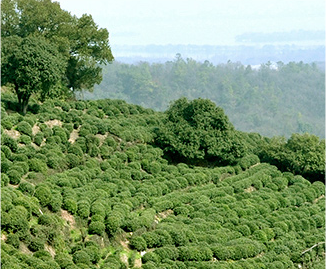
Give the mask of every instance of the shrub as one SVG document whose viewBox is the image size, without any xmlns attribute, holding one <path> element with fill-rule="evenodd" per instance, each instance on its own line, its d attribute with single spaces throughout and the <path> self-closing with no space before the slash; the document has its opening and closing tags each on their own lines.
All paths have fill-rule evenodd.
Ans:
<svg viewBox="0 0 326 269">
<path fill-rule="evenodd" d="M 55 261 L 58 263 L 61 268 L 68 268 L 68 266 L 73 265 L 72 257 L 68 254 L 64 253 L 57 253 L 55 257 Z"/>
<path fill-rule="evenodd" d="M 208 261 L 212 259 L 213 255 L 212 251 L 207 247 L 201 246 L 202 247 L 194 246 L 184 246 L 178 248 L 179 254 L 179 260 L 184 261 Z"/>
<path fill-rule="evenodd" d="M 88 135 L 93 134 L 93 135 L 97 134 L 98 131 L 96 126 L 86 123 L 84 123 L 81 127 L 79 131 L 79 136 L 86 137 Z"/>
<path fill-rule="evenodd" d="M 73 214 L 75 214 L 77 210 L 77 203 L 74 199 L 70 198 L 65 198 L 67 199 L 64 199 L 63 205 L 62 207 L 68 211 Z"/>
<path fill-rule="evenodd" d="M 188 216 L 189 212 L 189 209 L 188 208 L 184 206 L 180 206 L 180 207 L 173 208 L 175 209 L 173 210 L 175 215 L 181 215 Z"/>
<path fill-rule="evenodd" d="M 90 258 L 86 251 L 82 250 L 80 250 L 76 252 L 73 255 L 73 260 L 75 264 L 81 263 L 86 264 L 90 264 Z"/>
<path fill-rule="evenodd" d="M 70 153 L 66 154 L 65 157 L 66 163 L 69 169 L 71 169 L 78 166 L 79 165 L 83 163 L 82 158 L 79 157 L 74 154 Z"/>
<path fill-rule="evenodd" d="M 64 166 L 64 160 L 56 154 L 54 152 L 52 153 L 48 153 L 47 156 L 47 161 L 46 163 L 48 167 L 52 169 L 56 169 L 63 168 Z"/>
<path fill-rule="evenodd" d="M 95 264 L 96 263 L 98 263 L 101 258 L 101 254 L 100 249 L 97 244 L 92 245 L 89 243 L 94 243 L 90 241 L 86 243 L 86 248 L 84 249 L 89 256 L 90 257 L 90 261 Z"/>
<path fill-rule="evenodd" d="M 316 224 L 316 228 L 320 228 L 324 227 L 325 223 L 325 217 L 320 215 L 316 215 L 312 216 L 312 217 Z"/>
<path fill-rule="evenodd" d="M 118 228 L 121 226 L 122 222 L 120 217 L 116 216 L 110 216 L 106 219 L 105 223 L 106 231 L 110 237 L 111 236 L 114 235 Z"/>
<path fill-rule="evenodd" d="M 81 147 L 77 144 L 72 144 L 74 145 L 70 145 L 68 149 L 68 153 L 71 153 L 76 155 L 80 157 L 84 156 L 83 155 L 83 151 Z"/>
<path fill-rule="evenodd" d="M 86 106 L 85 101 L 79 101 L 75 102 L 75 108 L 78 110 L 82 110 L 86 109 Z"/>
<path fill-rule="evenodd" d="M 105 207 L 102 203 L 98 202 L 94 202 L 91 207 L 90 211 L 92 215 L 102 215 L 100 216 L 105 217 L 105 213 L 106 211 Z"/>
<path fill-rule="evenodd" d="M 89 145 L 88 148 L 87 154 L 88 153 L 90 157 L 98 157 L 98 156 L 100 152 L 99 148 L 97 146 L 93 145 Z"/>
<path fill-rule="evenodd" d="M 155 161 L 154 161 L 149 164 L 149 168 L 148 169 L 149 173 L 153 174 L 157 174 L 161 172 L 161 167 L 160 163 L 159 163 Z"/>
<path fill-rule="evenodd" d="M 20 136 L 18 140 L 18 142 L 26 145 L 31 144 L 32 140 L 31 137 L 23 134 L 23 135 Z"/>
<path fill-rule="evenodd" d="M 77 205 L 78 208 L 77 213 L 81 218 L 88 218 L 88 217 L 90 213 L 90 206 L 88 201 L 84 200 L 80 201 L 79 201 Z"/>
<path fill-rule="evenodd" d="M 239 163 L 240 167 L 244 170 L 255 164 L 259 163 L 260 161 L 259 157 L 253 154 L 249 154 L 251 155 L 248 155 L 240 159 Z"/>
<path fill-rule="evenodd" d="M 42 250 L 38 251 L 33 254 L 33 257 L 40 259 L 44 261 L 47 261 L 52 260 L 52 256 L 51 255 L 48 251 Z"/>
<path fill-rule="evenodd" d="M 31 137 L 32 135 L 32 129 L 31 125 L 27 122 L 26 121 L 22 121 L 18 123 L 16 127 L 16 130 L 23 134 L 27 135 Z"/>
<path fill-rule="evenodd" d="M 103 160 L 100 164 L 100 167 L 102 171 L 105 171 L 109 169 L 110 168 L 111 168 L 110 164 L 106 159 L 104 162 Z M 110 177 L 111 179 L 111 174 Z"/>
<path fill-rule="evenodd" d="M 38 224 L 47 226 L 51 226 L 54 222 L 54 220 L 51 215 L 47 214 L 42 214 L 44 215 L 40 215 L 38 219 Z"/>
<path fill-rule="evenodd" d="M 37 237 L 33 237 L 29 245 L 28 246 L 29 249 L 34 252 L 37 251 L 44 250 L 44 248 L 45 240 L 41 238 Z"/>
<path fill-rule="evenodd" d="M 45 164 L 42 160 L 35 158 L 33 158 L 28 161 L 29 169 L 31 171 L 45 173 L 47 171 L 47 167 L 46 162 Z"/>
<path fill-rule="evenodd" d="M 144 264 L 149 262 L 158 263 L 160 262 L 160 257 L 154 252 L 147 252 L 142 258 L 142 263 L 144 263 Z"/>
<path fill-rule="evenodd" d="M 5 134 L 3 135 L 1 135 L 1 145 L 4 146 L 4 145 L 9 147 L 11 151 L 15 153 L 17 151 L 18 147 L 17 141 L 11 137 Z"/>
<path fill-rule="evenodd" d="M 325 194 L 325 187 L 324 183 L 319 181 L 314 181 L 316 182 L 312 183 L 311 188 L 313 188 L 315 190 L 317 197 L 321 197 L 320 196 Z"/>
<path fill-rule="evenodd" d="M 23 182 L 19 184 L 18 190 L 20 190 L 23 194 L 31 196 L 34 194 L 35 188 L 33 185 L 27 182 Z"/>
<path fill-rule="evenodd" d="M 44 133 L 44 138 L 46 138 L 46 139 L 51 137 L 53 134 L 53 132 L 51 128 L 47 127 L 46 128 L 45 127 L 43 131 L 42 129 L 43 135 Z"/>
<path fill-rule="evenodd" d="M 168 209 L 172 209 L 173 207 L 173 203 L 171 201 L 167 200 L 168 201 L 161 201 L 155 204 L 153 207 L 157 212 L 161 212 Z"/>
<path fill-rule="evenodd" d="M 92 222 L 99 221 L 104 223 L 104 217 L 102 215 L 96 214 L 94 215 L 92 215 L 91 220 Z"/>
<path fill-rule="evenodd" d="M 21 173 L 16 170 L 8 170 L 10 171 L 6 171 L 8 172 L 6 173 L 9 179 L 10 184 L 16 185 L 20 183 L 22 175 L 22 173 Z"/>
<path fill-rule="evenodd" d="M 104 135 L 108 130 L 108 125 L 107 123 L 103 121 L 99 121 L 96 125 L 96 126 L 98 129 L 98 133 Z"/>
<path fill-rule="evenodd" d="M 172 260 L 177 260 L 179 255 L 178 250 L 176 247 L 163 247 L 156 249 L 155 252 L 153 252 L 159 256 L 161 260 L 167 259 Z"/>
<path fill-rule="evenodd" d="M 89 226 L 88 230 L 89 234 L 96 234 L 100 236 L 102 236 L 105 230 L 105 226 L 103 222 L 99 221 L 92 221 Z"/>
<path fill-rule="evenodd" d="M 5 129 L 9 130 L 13 127 L 13 123 L 11 122 L 10 118 L 7 117 L 7 118 L 1 120 L 1 126 Z"/>
<path fill-rule="evenodd" d="M 1 157 L 1 172 L 3 173 L 7 173 L 10 168 L 12 164 L 12 162 L 7 159 L 2 159 Z"/>
<path fill-rule="evenodd" d="M 35 191 L 34 195 L 39 201 L 41 206 L 45 207 L 45 206 L 49 205 L 52 199 L 52 195 L 50 190 L 49 187 L 40 185 L 38 185 Z"/>
<path fill-rule="evenodd" d="M 267 236 L 265 232 L 261 230 L 256 230 L 255 232 L 254 230 L 253 237 L 254 239 L 261 242 L 266 243 L 268 242 L 268 240 Z"/>
<path fill-rule="evenodd" d="M 8 185 L 10 181 L 9 176 L 8 178 L 7 174 L 1 173 L 1 187 L 4 187 Z"/>
<path fill-rule="evenodd" d="M 104 141 L 104 143 L 102 144 L 108 145 L 108 146 L 113 148 L 114 150 L 117 146 L 117 143 L 113 137 L 112 136 L 108 136 Z"/>
<path fill-rule="evenodd" d="M 114 148 L 104 145 L 102 145 L 99 150 L 99 152 L 102 158 L 105 159 L 109 158 L 112 155 L 114 150 L 112 149 Z"/>
<path fill-rule="evenodd" d="M 133 236 L 130 241 L 130 245 L 132 248 L 137 250 L 138 251 L 142 251 L 146 250 L 147 246 L 147 244 L 143 237 L 139 236 Z"/>
<path fill-rule="evenodd" d="M 251 233 L 250 228 L 246 225 L 241 225 L 237 227 L 237 230 L 244 236 L 249 236 Z"/>
<path fill-rule="evenodd" d="M 44 134 L 41 132 L 39 132 L 35 135 L 33 140 L 36 145 L 40 146 L 42 143 L 44 138 Z"/>
<path fill-rule="evenodd" d="M 6 243 L 13 246 L 14 247 L 18 249 L 19 247 L 20 242 L 18 234 L 15 234 L 11 233 L 7 235 Z"/>
<path fill-rule="evenodd" d="M 52 212 L 57 212 L 61 209 L 62 203 L 62 197 L 60 193 L 61 192 L 53 192 L 52 194 L 52 198 L 48 206 L 49 206 L 49 207 Z"/>
<path fill-rule="evenodd" d="M 8 146 L 4 145 L 1 145 L 1 160 L 3 160 L 5 158 L 9 159 L 10 161 L 12 156 L 12 152 L 11 150 Z"/>
</svg>

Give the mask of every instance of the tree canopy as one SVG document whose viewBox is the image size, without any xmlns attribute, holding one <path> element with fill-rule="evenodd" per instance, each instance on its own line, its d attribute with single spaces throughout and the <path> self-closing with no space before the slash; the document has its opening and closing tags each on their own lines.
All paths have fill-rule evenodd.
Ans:
<svg viewBox="0 0 326 269">
<path fill-rule="evenodd" d="M 214 65 L 208 61 L 201 62 L 190 59 L 184 59 L 179 54 L 174 60 L 163 63 L 152 63 L 140 62 L 136 64 L 121 63 L 117 61 L 103 68 L 103 80 L 100 85 L 96 85 L 93 92 L 85 92 L 83 96 L 86 99 L 102 99 L 107 98 L 120 99 L 155 110 L 164 111 L 168 108 L 169 103 L 181 97 L 185 97 L 190 100 L 198 98 L 207 98 L 222 107 L 237 130 L 248 132 L 256 132 L 262 135 L 270 137 L 277 135 L 283 135 L 289 138 L 292 133 L 312 133 L 322 138 L 325 137 L 324 123 L 325 119 L 325 72 L 315 63 L 291 62 L 287 63 L 277 62 L 277 70 L 269 63 L 263 64 L 258 68 L 236 62 L 230 62 Z"/>
<path fill-rule="evenodd" d="M 12 37 L 24 39 L 33 36 L 49 43 L 57 47 L 56 54 L 60 54 L 61 60 L 65 62 L 65 66 L 60 66 L 64 72 L 56 81 L 61 83 L 64 92 L 68 93 L 72 91 L 85 90 L 92 90 L 93 86 L 101 82 L 102 78 L 101 68 L 98 64 L 107 64 L 114 60 L 109 43 L 109 34 L 107 29 L 99 28 L 93 20 L 92 16 L 85 14 L 78 18 L 66 11 L 61 9 L 59 3 L 48 0 L 5 0 L 1 2 L 1 35 L 3 44 L 8 44 Z M 2 72 L 3 84 L 9 82 L 14 83 L 6 76 L 10 75 L 6 64 L 2 66 Z M 12 50 L 6 50 L 2 52 L 2 58 L 7 59 L 14 56 L 13 53 L 17 54 L 18 46 L 15 52 Z M 26 91 L 20 84 L 21 91 Z M 30 67 L 33 68 L 29 62 Z"/>
<path fill-rule="evenodd" d="M 157 129 L 157 136 L 156 140 L 158 145 L 166 152 L 177 157 L 185 158 L 189 160 L 201 160 L 199 159 L 213 160 L 222 163 L 232 163 L 238 158 L 243 156 L 244 150 L 240 136 L 235 130 L 233 126 L 229 121 L 222 108 L 218 107 L 210 100 L 201 98 L 189 101 L 185 98 L 181 98 L 174 102 L 166 112 L 166 120 L 162 126 Z"/>
<path fill-rule="evenodd" d="M 289 171 L 293 173 L 302 175 L 312 181 L 318 180 L 323 181 L 325 177 L 325 139 L 320 139 L 316 136 L 308 133 L 300 134 L 295 133 L 286 141 L 284 137 L 273 137 L 262 149 L 260 154 L 262 161 L 268 162 L 275 165 L 283 171 Z"/>
<path fill-rule="evenodd" d="M 20 108 L 24 115 L 25 114 L 30 96 L 34 93 L 38 93 L 43 100 L 50 92 L 51 88 L 57 84 L 63 76 L 66 63 L 63 58 L 58 52 L 56 46 L 51 44 L 44 38 L 31 36 L 29 37 L 23 38 L 16 36 L 10 36 L 12 37 L 5 38 L 2 43 L 2 83 L 12 83 L 18 98 Z"/>
</svg>

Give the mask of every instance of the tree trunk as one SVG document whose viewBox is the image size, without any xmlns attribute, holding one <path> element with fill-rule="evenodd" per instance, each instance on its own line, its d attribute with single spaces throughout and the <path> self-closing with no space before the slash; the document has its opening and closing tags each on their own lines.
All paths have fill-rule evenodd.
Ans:
<svg viewBox="0 0 326 269">
<path fill-rule="evenodd" d="M 26 103 L 25 100 L 23 100 L 22 106 L 21 111 L 22 109 L 22 114 L 25 115 L 26 115 L 28 104 L 28 100 Z"/>
<path fill-rule="evenodd" d="M 16 84 L 15 86 L 15 90 L 17 95 L 19 108 L 19 112 L 20 112 L 24 115 L 26 115 L 27 111 L 27 110 L 29 99 L 31 95 L 26 93 L 22 92 L 19 91 L 19 88 Z"/>
</svg>

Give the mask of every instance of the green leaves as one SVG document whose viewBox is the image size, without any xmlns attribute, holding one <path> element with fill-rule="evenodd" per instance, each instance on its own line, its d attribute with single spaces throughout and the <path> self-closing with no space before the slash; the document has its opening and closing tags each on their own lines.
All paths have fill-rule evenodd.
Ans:
<svg viewBox="0 0 326 269">
<path fill-rule="evenodd" d="M 209 160 L 214 160 L 221 163 L 234 163 L 236 159 L 243 155 L 243 148 L 240 135 L 236 133 L 232 124 L 231 124 L 221 108 L 217 107 L 214 103 L 206 99 L 196 99 L 190 102 L 185 98 L 176 100 L 166 112 L 166 119 L 163 125 L 157 131 L 156 143 L 166 151 L 170 155 L 175 154 L 179 157 L 191 160 L 198 160 L 202 159 Z"/>
<path fill-rule="evenodd" d="M 106 29 L 98 28 L 91 15 L 84 14 L 80 19 L 61 9 L 59 3 L 48 0 L 6 0 L 1 3 L 2 8 L 1 12 L 2 18 L 1 24 L 2 48 L 2 84 L 10 83 L 14 84 L 19 103 L 25 115 L 29 97 L 36 92 L 42 101 L 51 94 L 51 96 L 68 95 L 69 90 L 93 89 L 94 84 L 99 84 L 102 79 L 100 64 L 106 64 L 114 60 L 109 43 L 109 34 Z"/>
<path fill-rule="evenodd" d="M 320 139 L 315 135 L 304 133 L 306 134 L 293 134 L 287 141 L 281 137 L 275 137 L 270 140 L 269 144 L 265 145 L 260 154 L 263 160 L 278 166 L 278 168 L 284 171 L 289 171 L 296 174 L 300 174 L 312 181 L 319 180 L 323 181 L 325 174 L 324 166 L 325 162 L 325 139 Z"/>
<path fill-rule="evenodd" d="M 50 44 L 47 40 L 39 36 L 33 36 L 22 38 L 15 36 L 5 37 L 2 43 L 2 54 L 3 58 L 1 66 L 2 84 L 10 83 L 13 84 L 17 95 L 21 110 L 25 115 L 28 102 L 32 93 L 37 93 L 44 99 L 50 92 L 53 88 L 60 80 L 63 74 L 66 64 L 57 49 L 55 45 Z"/>
</svg>

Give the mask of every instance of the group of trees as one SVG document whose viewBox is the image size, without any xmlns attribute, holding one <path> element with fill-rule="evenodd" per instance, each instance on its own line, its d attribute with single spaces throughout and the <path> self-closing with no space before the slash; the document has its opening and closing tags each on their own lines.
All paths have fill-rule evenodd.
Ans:
<svg viewBox="0 0 326 269">
<path fill-rule="evenodd" d="M 76 101 L 67 102 L 56 98 L 45 98 L 66 95 L 76 90 L 89 89 L 101 81 L 101 69 L 99 65 L 113 60 L 108 41 L 108 31 L 99 28 L 88 14 L 78 18 L 61 9 L 58 3 L 47 0 L 3 0 L 2 5 L 2 82 L 12 84 L 18 99 L 18 108 L 24 115 L 16 112 L 17 105 L 11 92 L 3 92 L 1 103 L 1 194 L 2 268 L 68 268 L 124 268 L 135 266 L 136 255 L 146 268 L 293 268 L 300 265 L 317 267 L 324 264 L 325 192 L 323 180 L 324 174 L 324 141 L 311 134 L 293 134 L 290 139 L 264 137 L 256 133 L 246 133 L 235 130 L 222 108 L 209 100 L 200 98 L 190 101 L 186 98 L 177 99 L 164 114 L 120 100 Z M 223 73 L 222 80 L 217 83 L 224 99 L 231 104 L 242 101 L 239 87 L 231 79 L 239 79 L 239 85 L 261 75 L 262 89 L 268 91 L 271 81 L 280 75 L 306 72 L 321 78 L 315 66 L 291 63 L 285 66 L 280 63 L 278 72 L 265 65 L 256 73 L 251 68 L 229 63 L 223 67 L 197 63 L 189 58 L 186 63 L 179 54 L 176 60 L 165 65 L 149 65 L 145 63 L 129 68 L 142 71 L 136 75 L 126 72 L 118 75 L 122 87 L 129 88 L 133 97 L 152 98 L 164 84 L 167 90 L 160 92 L 162 98 L 173 88 L 178 92 L 198 88 L 207 89 L 216 78 L 215 71 Z M 168 83 L 158 80 L 172 73 Z M 119 246 L 123 239 L 129 248 Z M 128 254 L 128 261 L 120 259 Z M 147 252 L 141 258 L 139 251 Z M 21 250 L 27 248 L 32 255 Z"/>
<path fill-rule="evenodd" d="M 1 4 L 1 36 L 2 54 L 1 69 L 2 85 L 12 84 L 18 98 L 19 106 L 22 113 L 26 114 L 28 103 L 31 95 L 35 94 L 42 100 L 50 96 L 72 95 L 74 91 L 85 89 L 92 89 L 95 83 L 99 84 L 102 79 L 101 68 L 98 64 L 106 64 L 114 59 L 109 44 L 109 35 L 108 31 L 97 26 L 90 15 L 85 14 L 78 18 L 61 9 L 59 3 L 48 0 L 39 1 L 35 0 L 3 0 Z"/>
<path fill-rule="evenodd" d="M 324 102 L 325 98 L 325 72 L 315 64 L 297 63 L 293 62 L 287 63 L 278 62 L 276 66 L 269 63 L 262 64 L 259 69 L 239 63 L 230 62 L 214 65 L 209 62 L 199 62 L 192 59 L 184 59 L 178 54 L 174 60 L 163 63 L 151 63 L 141 62 L 133 65 L 116 62 L 103 68 L 103 80 L 100 85 L 95 86 L 93 93 L 84 92 L 84 99 L 91 99 L 116 98 L 164 112 L 169 107 L 169 103 L 184 96 L 189 99 L 206 98 L 211 100 L 224 109 L 231 121 L 237 129 L 248 132 L 257 132 L 264 136 L 284 135 L 289 138 L 295 132 L 301 133 L 308 132 L 323 138 L 325 137 L 323 125 L 325 112 Z"/>
<path fill-rule="evenodd" d="M 264 147 L 262 147 L 259 155 L 262 161 L 270 163 L 276 166 L 283 171 L 289 171 L 303 176 L 311 181 L 319 180 L 324 182 L 325 176 L 325 139 L 320 139 L 314 135 L 306 133 L 301 135 L 296 133 L 291 135 L 291 137 L 287 140 L 283 137 L 272 137 Z"/>
</svg>

